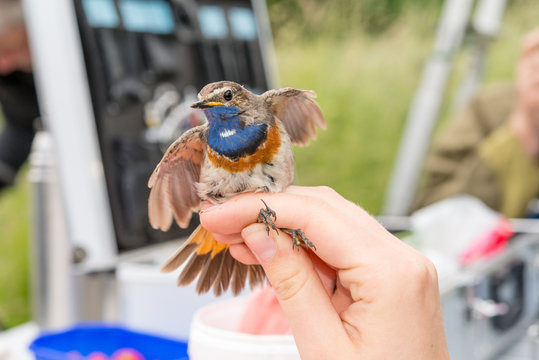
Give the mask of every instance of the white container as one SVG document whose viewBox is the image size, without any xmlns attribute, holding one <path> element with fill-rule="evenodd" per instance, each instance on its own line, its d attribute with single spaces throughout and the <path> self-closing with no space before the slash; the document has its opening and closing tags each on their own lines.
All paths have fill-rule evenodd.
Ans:
<svg viewBox="0 0 539 360">
<path fill-rule="evenodd" d="M 218 298 L 211 292 L 201 295 L 196 294 L 196 284 L 193 283 L 185 287 L 178 287 L 175 282 L 181 269 L 172 273 L 164 274 L 160 272 L 160 266 L 166 258 L 176 250 L 178 244 L 171 243 L 162 245 L 155 249 L 146 250 L 142 251 L 141 256 L 136 255 L 132 259 L 121 261 L 117 269 L 118 313 L 118 319 L 121 323 L 138 330 L 160 334 L 176 338 L 184 339 L 188 338 L 192 318 L 196 310 L 210 303 L 234 297 L 229 291 Z"/>
<path fill-rule="evenodd" d="M 433 249 L 457 262 L 460 255 L 477 240 L 483 237 L 495 228 L 502 218 L 500 214 L 489 208 L 477 198 L 467 195 L 459 195 L 438 202 L 416 211 L 411 217 L 411 227 L 416 241 L 418 241 L 422 250 Z"/>
<path fill-rule="evenodd" d="M 245 310 L 245 298 L 234 299 L 211 304 L 200 309 L 194 314 L 190 332 L 188 350 L 190 360 L 299 360 L 300 358 L 294 339 L 292 335 L 254 335 L 237 332 Z"/>
</svg>

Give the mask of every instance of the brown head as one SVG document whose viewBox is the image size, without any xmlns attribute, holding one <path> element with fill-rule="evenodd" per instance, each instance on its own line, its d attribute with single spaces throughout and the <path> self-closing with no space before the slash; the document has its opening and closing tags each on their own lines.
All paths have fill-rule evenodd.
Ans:
<svg viewBox="0 0 539 360">
<path fill-rule="evenodd" d="M 202 88 L 198 95 L 198 101 L 191 105 L 194 108 L 199 108 L 203 109 L 215 106 L 233 106 L 238 108 L 240 112 L 243 112 L 254 106 L 259 101 L 258 96 L 248 90 L 241 85 L 231 81 L 222 81 L 211 83 Z"/>
</svg>

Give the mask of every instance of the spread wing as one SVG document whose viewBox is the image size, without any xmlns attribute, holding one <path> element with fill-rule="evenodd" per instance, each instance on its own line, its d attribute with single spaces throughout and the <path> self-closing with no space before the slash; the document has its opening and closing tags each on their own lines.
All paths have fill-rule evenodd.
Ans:
<svg viewBox="0 0 539 360">
<path fill-rule="evenodd" d="M 148 185 L 151 189 L 149 198 L 148 211 L 151 227 L 165 231 L 169 229 L 174 218 L 180 227 L 187 228 L 193 212 L 198 209 L 200 201 L 194 186 L 200 180 L 200 172 L 204 154 L 206 124 L 191 129 L 182 134 L 167 150 L 162 159 L 153 172 L 149 180 Z"/>
<path fill-rule="evenodd" d="M 270 105 L 275 116 L 280 119 L 291 139 L 292 143 L 299 145 L 307 145 L 311 139 L 316 139 L 316 127 L 326 129 L 326 123 L 321 110 L 318 105 L 313 99 L 316 98 L 316 93 L 312 91 L 301 90 L 292 88 L 282 88 L 268 91 L 262 95 Z"/>
</svg>

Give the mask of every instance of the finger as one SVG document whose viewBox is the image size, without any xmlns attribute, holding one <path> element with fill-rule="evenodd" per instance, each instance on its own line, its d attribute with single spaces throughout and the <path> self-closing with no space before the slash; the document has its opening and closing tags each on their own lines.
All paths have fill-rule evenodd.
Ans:
<svg viewBox="0 0 539 360">
<path fill-rule="evenodd" d="M 309 256 L 314 268 L 315 269 L 326 292 L 329 297 L 332 297 L 335 291 L 336 287 L 337 276 L 335 269 L 330 267 L 323 261 L 311 251 L 305 253 Z"/>
<path fill-rule="evenodd" d="M 237 260 L 244 264 L 248 265 L 252 265 L 259 264 L 258 260 L 256 258 L 248 247 L 243 243 L 241 244 L 236 244 L 232 245 L 229 247 L 230 251 L 230 254 Z"/>
<path fill-rule="evenodd" d="M 253 224 L 243 230 L 242 235 L 248 247 L 255 255 L 264 269 L 267 276 L 286 315 L 294 334 L 295 341 L 302 358 L 307 359 L 333 358 L 335 348 L 341 349 L 346 346 L 350 346 L 339 315 L 335 310 L 327 293 L 307 254 L 302 250 L 298 251 L 291 248 L 289 236 L 283 233 L 271 232 L 269 236 L 263 224 Z M 333 346 L 315 346 L 329 343 Z"/>
<path fill-rule="evenodd" d="M 343 197 L 332 188 L 325 186 L 310 187 L 290 186 L 284 192 L 286 195 L 287 193 L 305 196 L 312 199 L 316 199 L 322 201 L 325 209 L 331 209 L 334 213 L 338 213 L 341 218 L 348 218 L 355 222 L 358 217 L 363 217 L 368 214 L 359 206 L 351 201 Z"/>
<path fill-rule="evenodd" d="M 329 297 L 335 293 L 336 279 L 336 271 L 330 267 L 319 258 L 311 252 L 308 252 L 308 254 Z M 245 264 L 250 265 L 260 264 L 259 262 L 251 251 L 243 241 L 243 238 L 241 244 L 233 244 L 229 247 L 231 255 L 237 260 Z"/>
<path fill-rule="evenodd" d="M 328 187 L 309 187 L 289 186 L 285 191 L 286 193 L 306 196 L 323 200 L 327 201 L 329 203 L 334 202 L 339 200 L 340 195 L 332 189 Z M 235 244 L 243 242 L 240 233 L 228 234 L 222 234 L 214 232 L 213 234 L 215 239 L 219 242 L 229 244 Z M 207 202 L 203 202 L 201 206 L 202 213 L 209 211 L 214 207 L 219 206 Z"/>
<path fill-rule="evenodd" d="M 225 244 L 230 244 L 228 245 L 235 244 L 239 244 L 243 243 L 243 239 L 239 233 L 235 234 L 228 234 L 212 233 L 213 236 L 216 241 Z"/>
<path fill-rule="evenodd" d="M 353 302 L 352 296 L 350 290 L 343 285 L 340 281 L 336 281 L 336 287 L 334 293 L 332 297 L 332 302 L 335 309 L 340 314 L 347 309 L 352 305 L 354 301 Z"/>
<path fill-rule="evenodd" d="M 299 186 L 288 186 L 282 193 L 307 197 L 324 201 L 328 204 L 339 203 L 342 209 L 343 213 L 357 211 L 358 206 L 343 197 L 334 190 L 326 186 L 309 187 Z M 204 200 L 200 207 L 200 213 L 203 214 L 211 211 L 220 206 L 219 204 L 213 204 Z M 247 193 L 247 195 L 252 194 L 262 194 L 260 193 Z M 238 196 L 245 195 L 246 194 L 242 194 Z"/>
<path fill-rule="evenodd" d="M 362 265 L 357 261 L 367 261 L 372 264 L 378 262 L 384 251 L 382 244 L 388 241 L 401 242 L 388 235 L 387 231 L 370 216 L 365 211 L 339 196 L 338 200 L 330 202 L 313 196 L 306 196 L 293 193 L 250 193 L 237 196 L 218 206 L 210 208 L 202 214 L 200 218 L 204 227 L 210 231 L 225 234 L 234 234 L 239 232 L 247 226 L 257 222 L 260 209 L 264 207 L 262 198 L 277 215 L 275 223 L 278 228 L 301 229 L 316 246 L 315 254 L 330 265 L 336 268 L 348 268 Z M 355 231 L 338 232 L 340 229 L 354 229 Z"/>
<path fill-rule="evenodd" d="M 330 202 L 338 201 L 341 197 L 336 191 L 329 187 L 325 186 L 310 187 L 300 186 L 292 186 L 287 187 L 284 191 L 286 193 L 312 197 L 316 198 Z"/>
<path fill-rule="evenodd" d="M 248 218 L 239 216 L 230 220 L 226 227 L 221 227 L 214 231 L 231 234 L 238 232 L 246 226 L 258 220 L 258 213 L 260 209 L 265 207 L 261 200 L 266 196 L 284 196 L 281 203 L 286 202 L 286 195 L 296 196 L 296 199 L 302 199 L 298 204 L 302 208 L 308 208 L 309 202 L 315 205 L 316 201 L 323 206 L 323 210 L 332 210 L 332 212 L 344 218 L 347 217 L 355 221 L 359 217 L 363 217 L 366 215 L 365 211 L 355 204 L 344 198 L 334 190 L 326 186 L 313 187 L 295 186 L 290 186 L 281 193 L 247 193 L 236 196 L 226 203 L 239 199 L 245 196 L 249 197 L 251 196 L 255 197 L 252 205 L 253 208 Z M 223 206 L 224 204 L 219 205 L 206 204 L 202 205 L 201 216 L 206 218 L 205 214 L 213 211 Z M 290 208 L 285 206 L 285 210 L 289 213 L 291 212 L 298 216 L 297 210 L 290 211 Z M 279 215 L 283 210 L 279 210 Z M 238 209 L 240 212 L 244 210 Z M 246 214 L 244 211 L 242 215 Z M 245 205 L 240 203 L 241 206 Z"/>
<path fill-rule="evenodd" d="M 201 211 L 201 220 L 204 227 L 213 232 L 225 234 L 233 234 L 238 233 L 245 227 L 250 224 L 257 222 L 260 209 L 265 207 L 262 201 L 275 203 L 273 205 L 269 204 L 272 210 L 278 210 L 276 222 L 283 228 L 286 223 L 286 219 L 291 217 L 292 214 L 297 214 L 297 210 L 293 210 L 285 204 L 288 199 L 294 199 L 296 204 L 309 210 L 308 203 L 318 200 L 329 206 L 330 202 L 324 201 L 322 196 L 318 196 L 306 195 L 304 190 L 289 188 L 284 196 L 283 193 L 251 193 L 241 194 L 235 197 L 223 204 L 210 206 Z M 225 214 L 226 219 L 220 220 L 221 214 Z"/>
</svg>

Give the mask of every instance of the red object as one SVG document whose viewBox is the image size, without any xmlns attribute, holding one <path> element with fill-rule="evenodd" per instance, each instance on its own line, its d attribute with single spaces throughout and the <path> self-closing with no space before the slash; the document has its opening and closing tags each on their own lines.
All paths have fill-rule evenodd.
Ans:
<svg viewBox="0 0 539 360">
<path fill-rule="evenodd" d="M 489 257 L 497 253 L 505 248 L 509 239 L 513 234 L 512 224 L 506 219 L 502 218 L 494 228 L 484 236 L 480 238 L 464 251 L 460 254 L 459 258 L 461 265 L 468 265 L 481 258 Z"/>
</svg>

